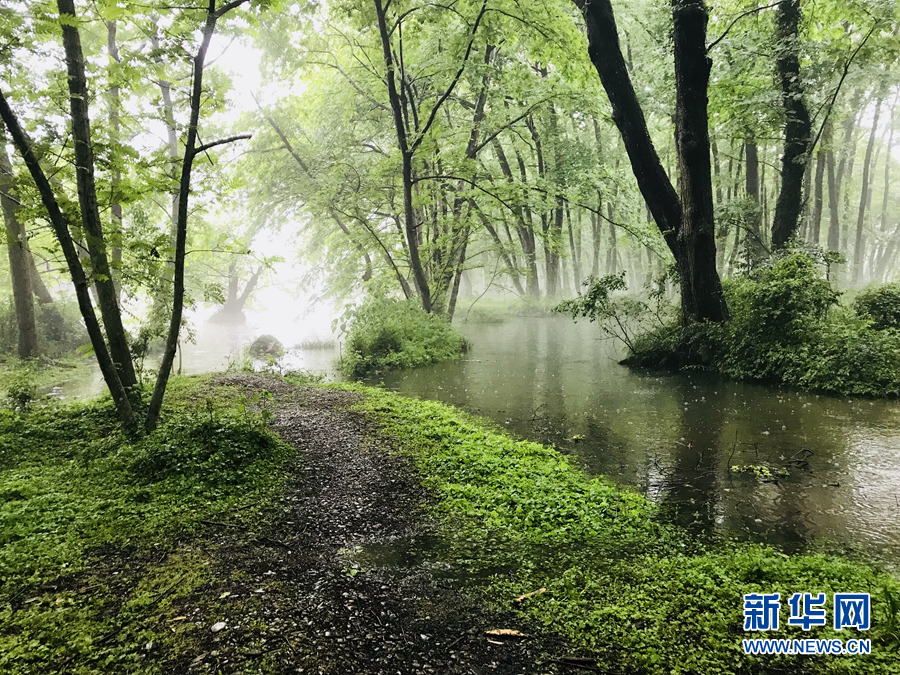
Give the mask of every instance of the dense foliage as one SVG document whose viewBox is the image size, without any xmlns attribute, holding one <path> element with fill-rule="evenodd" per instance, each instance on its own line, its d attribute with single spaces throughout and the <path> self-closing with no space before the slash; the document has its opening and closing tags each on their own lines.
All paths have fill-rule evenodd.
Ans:
<svg viewBox="0 0 900 675">
<path fill-rule="evenodd" d="M 515 597 L 532 594 L 518 606 L 526 614 L 595 656 L 602 672 L 645 673 L 649 675 L 676 673 L 899 673 L 896 650 L 900 626 L 900 581 L 867 565 L 822 555 L 787 555 L 756 544 L 697 542 L 683 532 L 654 522 L 655 509 L 644 497 L 586 476 L 557 451 L 533 443 L 514 440 L 443 404 L 411 400 L 378 390 L 364 389 L 367 396 L 361 407 L 387 432 L 396 438 L 401 451 L 413 456 L 439 500 L 434 509 L 450 542 L 444 549 L 445 561 L 473 572 L 488 572 L 497 565 L 514 571 L 492 577 L 485 591 L 505 609 Z M 872 656 L 844 659 L 827 656 L 747 656 L 742 652 L 742 594 L 753 592 L 790 592 L 809 589 L 830 593 L 853 589 L 872 592 L 874 629 L 863 636 L 873 640 Z M 783 625 L 765 637 L 804 639 L 811 634 Z M 824 628 L 814 634 L 820 639 L 849 636 Z"/>
<path fill-rule="evenodd" d="M 900 330 L 888 326 L 893 289 L 873 289 L 857 299 L 856 312 L 839 304 L 839 295 L 811 258 L 799 251 L 780 256 L 748 275 L 729 280 L 725 288 L 732 315 L 731 321 L 684 330 L 673 322 L 638 338 L 626 362 L 640 366 L 705 365 L 737 380 L 753 380 L 797 386 L 818 391 L 849 395 L 900 396 Z"/>
<path fill-rule="evenodd" d="M 878 330 L 890 328 L 900 329 L 900 283 L 877 285 L 867 288 L 856 297 L 853 304 L 853 309 L 860 317 L 869 319 L 872 323 L 872 327 Z"/>
<path fill-rule="evenodd" d="M 361 377 L 374 371 L 419 366 L 456 358 L 467 349 L 467 342 L 450 324 L 443 316 L 427 313 L 413 301 L 371 300 L 358 308 L 349 311 L 345 316 L 349 324 L 346 346 L 340 365 L 342 371 L 348 376 Z"/>
</svg>

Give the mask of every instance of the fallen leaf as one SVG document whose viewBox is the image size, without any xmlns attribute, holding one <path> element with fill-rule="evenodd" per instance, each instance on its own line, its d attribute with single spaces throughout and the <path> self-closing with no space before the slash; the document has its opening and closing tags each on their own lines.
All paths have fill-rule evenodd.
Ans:
<svg viewBox="0 0 900 675">
<path fill-rule="evenodd" d="M 232 594 L 230 592 L 226 591 L 219 596 L 219 599 L 223 599 L 228 597 Z"/>
<path fill-rule="evenodd" d="M 527 593 L 515 598 L 514 602 L 520 602 L 531 597 L 544 593 L 547 589 L 543 587 L 537 590 Z"/>
<path fill-rule="evenodd" d="M 497 636 L 520 637 L 527 637 L 524 633 L 514 629 L 494 629 L 486 631 L 486 634 L 491 635 Z"/>
</svg>

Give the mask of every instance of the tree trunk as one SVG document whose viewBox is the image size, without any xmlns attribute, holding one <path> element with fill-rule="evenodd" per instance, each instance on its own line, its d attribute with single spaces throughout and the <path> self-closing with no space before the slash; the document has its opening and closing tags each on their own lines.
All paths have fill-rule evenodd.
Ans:
<svg viewBox="0 0 900 675">
<path fill-rule="evenodd" d="M 528 249 L 523 242 L 523 248 L 528 262 L 529 272 L 526 289 L 529 296 L 535 298 L 540 298 L 540 289 L 536 256 L 536 242 L 533 224 L 533 216 L 530 208 L 526 205 L 521 205 L 523 227 L 520 233 L 520 239 L 524 236 L 528 244 Z M 527 185 L 527 175 L 525 162 L 518 149 L 514 148 L 521 179 L 523 185 Z"/>
<path fill-rule="evenodd" d="M 115 271 L 113 279 L 117 302 L 121 300 L 121 290 L 120 267 L 122 259 L 122 219 L 123 213 L 120 201 L 119 188 L 121 181 L 121 171 L 118 164 L 119 158 L 114 151 L 110 159 L 112 169 L 110 178 L 111 186 L 110 207 L 112 251 L 111 250 L 112 266 Z M 120 101 L 120 87 L 114 83 L 109 87 L 109 107 L 108 117 L 110 125 L 110 132 L 113 148 L 119 143 L 120 127 L 119 115 Z M 118 63 L 120 59 L 116 39 L 117 25 L 115 21 L 107 21 L 107 48 L 110 58 Z"/>
<path fill-rule="evenodd" d="M 727 318 L 728 312 L 716 267 L 714 212 L 708 127 L 707 91 L 711 62 L 706 49 L 707 9 L 701 0 L 673 0 L 676 101 L 675 123 L 682 211 L 681 226 L 678 233 L 680 275 L 688 281 L 682 287 L 682 312 L 685 325 L 705 320 L 720 321 Z"/>
<path fill-rule="evenodd" d="M 14 187 L 14 176 L 11 164 L 6 151 L 6 136 L 0 127 L 0 204 L 2 208 L 6 230 L 9 262 L 16 317 L 18 337 L 17 343 L 19 359 L 27 359 L 35 357 L 39 354 L 38 338 L 30 273 L 30 263 L 26 247 L 27 237 L 25 229 L 17 216 L 18 205 Z"/>
<path fill-rule="evenodd" d="M 681 271 L 682 320 L 685 325 L 705 320 L 720 321 L 727 318 L 727 309 L 715 265 L 715 247 L 712 214 L 712 191 L 710 170 L 706 87 L 710 69 L 705 42 L 707 15 L 703 2 L 673 1 L 677 103 L 676 120 L 680 169 L 684 172 L 680 183 L 688 192 L 682 196 L 686 203 L 683 208 L 653 146 L 642 110 L 635 94 L 619 44 L 617 28 L 609 0 L 574 0 L 585 18 L 589 44 L 589 54 L 610 100 L 613 120 L 619 129 L 641 192 Z M 695 220 L 683 224 L 683 215 Z"/>
<path fill-rule="evenodd" d="M 860 282 L 864 258 L 864 231 L 865 213 L 870 194 L 870 181 L 869 177 L 871 165 L 871 160 L 874 147 L 882 100 L 877 100 L 872 129 L 869 138 L 864 159 L 860 202 L 858 212 L 853 261 L 852 283 L 856 285 Z"/>
<path fill-rule="evenodd" d="M 62 22 L 63 42 L 66 57 L 75 161 L 78 168 L 76 175 L 82 222 L 87 237 L 92 269 L 92 274 L 111 355 L 123 386 L 137 395 L 137 380 L 111 274 L 100 216 L 94 174 L 94 156 L 92 144 L 88 108 L 89 95 L 85 75 L 85 64 L 79 33 L 74 24 L 76 20 L 73 0 L 57 0 L 60 16 L 67 15 L 72 18 Z"/>
<path fill-rule="evenodd" d="M 172 312 L 164 351 L 155 385 L 148 409 L 145 427 L 148 434 L 156 428 L 164 396 L 176 353 L 182 320 L 185 288 L 185 266 L 189 194 L 193 160 L 197 154 L 219 144 L 248 136 L 244 135 L 196 147 L 202 94 L 202 80 L 206 54 L 217 22 L 221 15 L 215 8 L 215 0 L 210 0 L 204 25 L 202 29 L 202 43 L 193 61 L 193 80 L 191 89 L 190 114 L 178 191 L 178 219 L 176 231 Z M 239 2 L 225 5 L 226 11 L 239 6 Z"/>
<path fill-rule="evenodd" d="M 606 274 L 615 274 L 619 269 L 619 258 L 617 246 L 617 236 L 615 226 L 610 224 L 609 230 L 608 247 L 606 262 Z M 614 209 L 612 201 L 607 201 L 607 216 L 610 221 L 614 220 Z"/>
<path fill-rule="evenodd" d="M 799 48 L 800 0 L 783 0 L 776 9 L 777 68 L 781 85 L 783 106 L 786 118 L 781 187 L 776 204 L 772 230 L 772 244 L 774 248 L 784 247 L 796 231 L 803 202 L 803 184 L 811 139 L 811 123 L 808 111 L 803 99 L 804 91 L 800 76 Z"/>
<path fill-rule="evenodd" d="M 576 245 L 575 236 L 569 207 L 566 203 L 565 212 L 572 263 L 574 282 L 574 290 L 575 294 L 580 295 L 580 291 L 582 279 L 582 274 L 580 256 L 580 245 Z M 580 238 L 580 230 L 579 232 L 579 240 Z"/>
<path fill-rule="evenodd" d="M 820 232 L 824 201 L 823 198 L 823 188 L 826 158 L 826 152 L 824 148 L 824 143 L 828 141 L 825 137 L 822 146 L 818 148 L 814 183 L 814 200 L 813 211 L 809 241 L 814 245 L 818 246 L 820 242 Z"/>
<path fill-rule="evenodd" d="M 763 239 L 761 224 L 762 212 L 760 204 L 760 165 L 757 142 L 753 131 L 748 128 L 745 143 L 746 164 L 745 179 L 745 186 L 748 197 L 752 200 L 754 211 L 750 215 L 750 230 L 746 235 L 751 266 L 765 257 L 766 253 L 765 243 Z"/>
</svg>

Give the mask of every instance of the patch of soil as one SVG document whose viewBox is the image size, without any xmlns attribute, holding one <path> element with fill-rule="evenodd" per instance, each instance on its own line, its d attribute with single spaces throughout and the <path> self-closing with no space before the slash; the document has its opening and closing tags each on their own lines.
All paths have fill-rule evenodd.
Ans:
<svg viewBox="0 0 900 675">
<path fill-rule="evenodd" d="M 213 561 L 212 581 L 175 601 L 181 618 L 195 625 L 196 654 L 175 650 L 160 654 L 167 671 L 181 673 L 244 673 L 401 674 L 526 674 L 570 672 L 561 662 L 567 652 L 561 639 L 539 635 L 512 615 L 492 612 L 463 591 L 421 569 L 354 569 L 342 551 L 363 544 L 381 544 L 420 533 L 429 523 L 423 509 L 429 498 L 410 462 L 383 448 L 363 414 L 344 409 L 360 397 L 348 392 L 294 386 L 258 375 L 224 375 L 212 383 L 275 393 L 273 426 L 298 452 L 286 468 L 289 477 L 279 500 L 251 525 L 242 522 L 240 513 L 224 514 L 189 545 L 207 550 Z M 487 630 L 499 628 L 516 629 L 527 636 L 509 639 L 485 634 Z"/>
</svg>

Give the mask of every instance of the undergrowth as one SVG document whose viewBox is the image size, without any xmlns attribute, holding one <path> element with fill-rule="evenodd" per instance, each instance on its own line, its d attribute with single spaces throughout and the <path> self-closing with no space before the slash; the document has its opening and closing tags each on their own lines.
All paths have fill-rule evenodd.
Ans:
<svg viewBox="0 0 900 675">
<path fill-rule="evenodd" d="M 900 316 L 900 293 L 894 286 L 877 287 L 860 294 L 852 307 L 840 304 L 840 295 L 824 277 L 817 264 L 802 252 L 791 252 L 746 276 L 722 282 L 732 318 L 719 324 L 701 324 L 682 329 L 675 319 L 642 335 L 631 345 L 631 355 L 625 362 L 632 365 L 656 367 L 704 366 L 736 380 L 752 380 L 775 384 L 784 384 L 826 393 L 880 397 L 900 396 L 900 330 L 896 327 Z"/>
<path fill-rule="evenodd" d="M 102 574 L 92 578 L 93 569 L 103 551 L 127 551 L 138 560 L 159 546 L 164 549 L 212 514 L 256 502 L 280 487 L 278 469 L 290 449 L 267 428 L 265 399 L 250 401 L 232 389 L 208 386 L 208 377 L 172 379 L 161 425 L 152 435 L 136 440 L 121 434 L 112 403 L 105 399 L 86 404 L 39 406 L 28 412 L 0 411 L 0 673 L 43 673 L 49 663 L 78 662 L 79 672 L 154 672 L 150 666 L 138 668 L 139 654 L 119 644 L 153 642 L 153 634 L 131 635 L 121 643 L 111 636 L 131 632 L 130 623 L 158 611 L 166 586 L 178 582 L 181 594 L 190 586 L 185 580 L 203 570 L 188 560 L 170 577 L 163 573 L 158 584 L 142 583 L 153 587 L 154 604 L 146 600 L 147 588 L 124 592 Z M 118 619 L 102 608 L 121 603 Z"/>
<path fill-rule="evenodd" d="M 589 477 L 554 450 L 497 433 L 471 417 L 438 403 L 412 400 L 378 390 L 355 387 L 367 396 L 360 406 L 394 441 L 399 451 L 411 455 L 439 500 L 434 509 L 451 541 L 446 553 L 451 564 L 466 567 L 477 563 L 488 569 L 503 563 L 514 570 L 494 578 L 486 594 L 505 608 L 515 597 L 531 594 L 520 606 L 523 613 L 552 632 L 564 634 L 577 648 L 590 652 L 603 672 L 662 674 L 677 673 L 900 673 L 898 604 L 900 584 L 896 578 L 865 563 L 821 555 L 788 555 L 761 545 L 730 542 L 699 543 L 680 530 L 655 521 L 655 507 L 638 494 Z M 780 592 L 785 599 L 795 592 L 871 592 L 874 628 L 866 633 L 818 627 L 813 634 L 791 627 L 763 634 L 743 633 L 743 595 L 755 592 Z M 842 658 L 830 656 L 745 656 L 740 641 L 748 637 L 873 639 L 872 655 Z"/>
</svg>

